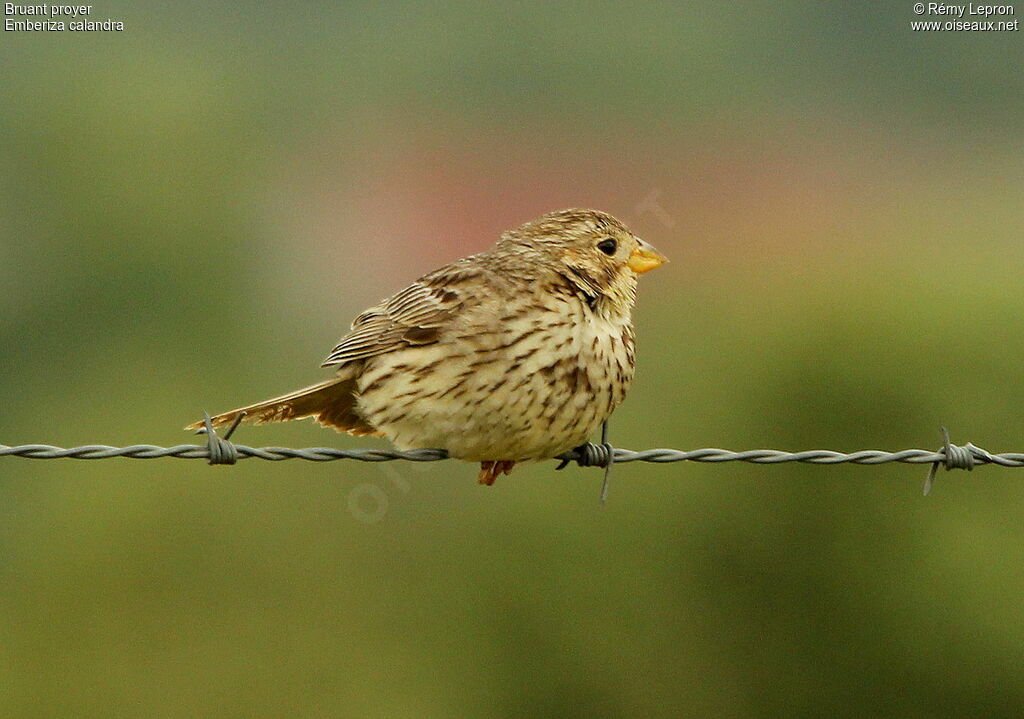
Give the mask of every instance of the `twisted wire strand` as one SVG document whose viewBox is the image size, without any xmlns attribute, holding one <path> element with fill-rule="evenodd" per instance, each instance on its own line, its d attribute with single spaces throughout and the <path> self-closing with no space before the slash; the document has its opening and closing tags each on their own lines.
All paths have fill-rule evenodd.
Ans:
<svg viewBox="0 0 1024 719">
<path fill-rule="evenodd" d="M 759 464 L 776 464 L 788 462 L 829 465 L 844 463 L 871 465 L 894 462 L 931 465 L 922 491 L 926 496 L 930 493 L 939 468 L 972 470 L 975 466 L 985 464 L 1007 467 L 1024 467 L 1024 453 L 993 454 L 970 443 L 961 446 L 952 444 L 947 429 L 942 426 L 943 447 L 935 451 L 910 449 L 894 452 L 867 450 L 845 453 L 828 450 L 810 450 L 797 452 L 763 449 L 742 451 L 708 448 L 687 451 L 672 449 L 653 449 L 637 451 L 613 447 L 607 440 L 608 426 L 607 421 L 602 424 L 601 444 L 587 443 L 556 457 L 561 462 L 556 469 L 564 469 L 571 461 L 582 467 L 594 466 L 605 468 L 600 500 L 603 505 L 608 495 L 610 470 L 613 464 L 635 462 L 664 463 L 686 461 L 711 463 L 737 461 Z M 0 445 L 0 456 L 16 456 L 31 459 L 105 459 L 115 457 L 146 459 L 169 457 L 187 459 L 206 459 L 209 464 L 234 464 L 240 459 L 255 458 L 273 461 L 296 459 L 321 462 L 348 459 L 366 462 L 399 461 L 427 462 L 448 459 L 448 453 L 441 449 L 422 449 L 406 451 L 367 448 L 345 449 L 318 447 L 305 448 L 265 447 L 255 448 L 229 441 L 244 416 L 244 412 L 236 418 L 223 437 L 218 436 L 208 414 L 204 414 L 204 426 L 198 433 L 206 435 L 207 445 L 179 445 L 168 447 L 141 444 L 124 447 L 93 445 L 65 448 L 41 444 L 14 446 Z"/>
<path fill-rule="evenodd" d="M 952 452 L 910 449 L 893 452 L 868 450 L 845 453 L 829 450 L 810 450 L 795 452 L 767 449 L 736 451 L 714 448 L 684 450 L 661 448 L 637 451 L 612 447 L 612 462 L 616 464 L 634 462 L 667 463 L 684 461 L 713 463 L 735 461 L 759 464 L 776 464 L 790 462 L 829 465 L 846 463 L 865 465 L 896 463 L 940 465 L 947 469 L 963 469 L 986 464 L 1008 467 L 1024 467 L 1024 453 L 992 454 L 969 443 L 961 447 L 951 444 Z M 93 445 L 65 448 L 40 443 L 15 446 L 0 445 L 0 457 L 13 456 L 31 459 L 106 459 L 116 457 L 135 459 L 177 458 L 214 460 L 218 463 L 233 463 L 229 461 L 219 461 L 208 445 L 185 444 L 168 447 L 142 444 L 120 447 Z M 274 447 L 253 447 L 228 442 L 223 438 L 216 438 L 234 448 L 238 460 L 253 458 L 274 461 L 297 459 L 320 462 L 348 459 L 366 462 L 403 461 L 428 462 L 448 459 L 447 451 L 438 449 L 422 449 L 405 451 L 366 448 L 346 449 L 322 447 L 298 448 Z M 602 445 L 585 445 L 554 459 L 578 463 L 584 466 L 605 466 Z"/>
<path fill-rule="evenodd" d="M 15 456 L 33 459 L 106 459 L 116 457 L 135 459 L 152 459 L 169 457 L 183 459 L 205 459 L 216 464 L 232 464 L 229 458 L 222 459 L 207 445 L 178 445 L 169 447 L 141 444 L 122 447 L 103 445 L 86 445 L 70 448 L 64 448 L 41 444 L 17 446 L 0 445 L 0 456 Z M 420 462 L 447 459 L 447 453 L 443 450 L 427 449 L 404 451 L 381 449 L 344 449 L 317 447 L 299 449 L 282 447 L 251 447 L 244 445 L 228 443 L 234 449 L 237 460 L 253 458 L 275 461 L 298 459 L 321 462 L 348 459 L 367 462 L 402 460 Z"/>
</svg>

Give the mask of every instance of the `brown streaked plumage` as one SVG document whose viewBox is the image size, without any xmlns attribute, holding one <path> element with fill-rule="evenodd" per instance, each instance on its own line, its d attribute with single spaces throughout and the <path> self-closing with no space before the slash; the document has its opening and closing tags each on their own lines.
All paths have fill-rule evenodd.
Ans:
<svg viewBox="0 0 1024 719">
<path fill-rule="evenodd" d="M 453 457 L 481 463 L 480 483 L 492 484 L 501 473 L 509 474 L 516 462 L 551 458 L 583 443 L 623 399 L 634 374 L 634 337 L 631 319 L 638 275 L 667 261 L 611 215 L 595 210 L 571 209 L 551 213 L 504 234 L 493 248 L 442 267 L 359 315 L 321 366 L 337 368 L 335 377 L 295 392 L 213 417 L 214 427 L 230 423 L 244 411 L 243 423 L 255 424 L 313 417 L 320 423 L 355 435 L 386 436 L 398 449 L 443 448 Z"/>
</svg>

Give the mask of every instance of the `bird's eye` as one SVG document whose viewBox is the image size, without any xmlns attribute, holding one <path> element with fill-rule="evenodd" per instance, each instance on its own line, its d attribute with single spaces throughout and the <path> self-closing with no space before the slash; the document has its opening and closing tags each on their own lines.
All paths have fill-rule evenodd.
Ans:
<svg viewBox="0 0 1024 719">
<path fill-rule="evenodd" d="M 616 252 L 617 244 L 614 239 L 604 239 L 596 245 L 598 249 L 605 254 L 611 256 Z"/>
</svg>

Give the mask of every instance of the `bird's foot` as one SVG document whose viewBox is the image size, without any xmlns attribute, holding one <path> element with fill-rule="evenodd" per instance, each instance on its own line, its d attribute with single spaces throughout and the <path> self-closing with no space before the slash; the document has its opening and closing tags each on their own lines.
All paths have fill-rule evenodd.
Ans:
<svg viewBox="0 0 1024 719">
<path fill-rule="evenodd" d="M 481 468 L 478 477 L 479 483 L 484 485 L 491 486 L 501 474 L 510 475 L 514 466 L 516 461 L 485 461 L 481 463 Z"/>
</svg>

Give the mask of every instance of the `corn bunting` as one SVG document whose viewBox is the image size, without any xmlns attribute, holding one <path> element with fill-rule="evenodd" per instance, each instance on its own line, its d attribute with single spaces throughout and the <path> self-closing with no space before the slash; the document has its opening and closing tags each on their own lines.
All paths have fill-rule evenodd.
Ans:
<svg viewBox="0 0 1024 719">
<path fill-rule="evenodd" d="M 337 368 L 333 378 L 279 397 L 212 417 L 214 427 L 229 424 L 244 412 L 243 423 L 256 424 L 313 417 L 321 424 L 350 434 L 384 436 L 400 449 L 441 448 L 454 458 L 481 463 L 479 482 L 490 485 L 517 462 L 552 458 L 582 444 L 622 401 L 634 375 L 634 333 L 631 320 L 638 275 L 661 265 L 667 259 L 609 214 L 593 210 L 570 209 L 548 214 L 504 234 L 493 248 L 442 267 L 360 314 L 321 366 Z"/>
</svg>

